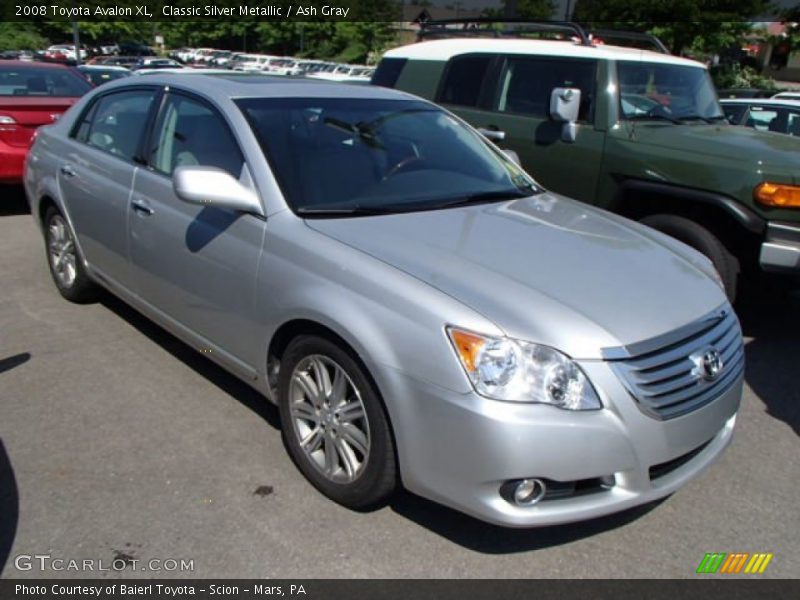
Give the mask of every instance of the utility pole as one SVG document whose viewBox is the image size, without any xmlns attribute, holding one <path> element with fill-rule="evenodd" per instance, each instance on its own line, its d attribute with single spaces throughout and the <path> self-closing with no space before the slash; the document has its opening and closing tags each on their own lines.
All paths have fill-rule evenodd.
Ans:
<svg viewBox="0 0 800 600">
<path fill-rule="evenodd" d="M 82 61 L 81 58 L 81 53 L 79 31 L 78 25 L 77 21 L 72 21 L 73 41 L 74 46 L 75 50 L 75 59 L 77 64 L 80 65 Z"/>
<path fill-rule="evenodd" d="M 82 61 L 81 60 L 81 52 L 79 31 L 78 22 L 73 20 L 71 23 L 72 25 L 73 40 L 75 55 L 76 64 L 80 65 Z M 75 0 L 72 0 L 72 7 L 75 8 Z M 74 15 L 78 11 L 73 11 Z"/>
</svg>

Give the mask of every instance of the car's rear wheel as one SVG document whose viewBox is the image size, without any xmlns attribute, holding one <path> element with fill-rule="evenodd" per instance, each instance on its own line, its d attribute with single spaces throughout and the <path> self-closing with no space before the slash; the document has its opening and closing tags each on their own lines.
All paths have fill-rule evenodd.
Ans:
<svg viewBox="0 0 800 600">
<path fill-rule="evenodd" d="M 305 335 L 294 338 L 282 356 L 278 386 L 279 404 L 284 440 L 291 457 L 310 482 L 324 494 L 340 504 L 356 509 L 366 509 L 382 504 L 395 489 L 396 481 L 394 446 L 386 413 L 380 398 L 364 368 L 350 353 L 332 341 L 318 336 Z"/>
<path fill-rule="evenodd" d="M 641 220 L 642 223 L 673 237 L 697 250 L 710 259 L 722 279 L 726 295 L 731 302 L 735 301 L 740 268 L 738 260 L 712 232 L 690 219 L 676 215 L 660 214 L 646 217 Z"/>
<path fill-rule="evenodd" d="M 61 295 L 71 302 L 83 303 L 96 299 L 97 286 L 88 278 L 78 252 L 71 228 L 62 214 L 55 207 L 51 207 L 46 210 L 44 221 L 44 233 L 49 269 L 54 282 Z"/>
</svg>

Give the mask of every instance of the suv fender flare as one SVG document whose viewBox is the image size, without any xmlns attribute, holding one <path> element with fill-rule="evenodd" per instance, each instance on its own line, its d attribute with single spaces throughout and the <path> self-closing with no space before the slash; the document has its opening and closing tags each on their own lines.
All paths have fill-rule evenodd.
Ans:
<svg viewBox="0 0 800 600">
<path fill-rule="evenodd" d="M 765 220 L 750 209 L 730 197 L 718 193 L 695 189 L 676 186 L 657 182 L 630 179 L 623 182 L 619 188 L 619 198 L 623 198 L 626 192 L 633 191 L 662 195 L 691 202 L 696 202 L 714 206 L 726 212 L 738 223 L 747 230 L 756 234 L 762 234 L 765 230 L 766 224 Z"/>
</svg>

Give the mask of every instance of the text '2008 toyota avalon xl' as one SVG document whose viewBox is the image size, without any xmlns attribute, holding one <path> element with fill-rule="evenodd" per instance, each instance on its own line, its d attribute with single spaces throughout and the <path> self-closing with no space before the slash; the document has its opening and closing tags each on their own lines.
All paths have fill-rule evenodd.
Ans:
<svg viewBox="0 0 800 600">
<path fill-rule="evenodd" d="M 730 442 L 741 395 L 744 359 L 740 327 L 709 261 L 685 245 L 645 227 L 544 190 L 490 142 L 450 113 L 418 98 L 393 90 L 305 81 L 278 82 L 261 76 L 154 75 L 145 81 L 111 83 L 89 94 L 57 123 L 40 130 L 28 158 L 25 183 L 33 214 L 42 227 L 53 281 L 66 299 L 85 302 L 100 284 L 256 388 L 279 406 L 285 443 L 299 470 L 324 494 L 345 506 L 361 509 L 385 502 L 397 485 L 490 522 L 517 527 L 576 521 L 613 512 L 669 495 L 716 459 Z"/>
</svg>

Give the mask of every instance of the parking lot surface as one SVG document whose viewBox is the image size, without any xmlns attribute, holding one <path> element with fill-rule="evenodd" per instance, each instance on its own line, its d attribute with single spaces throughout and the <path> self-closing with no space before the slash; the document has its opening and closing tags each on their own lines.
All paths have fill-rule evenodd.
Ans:
<svg viewBox="0 0 800 600">
<path fill-rule="evenodd" d="M 319 495 L 294 468 L 282 445 L 277 411 L 255 392 L 116 299 L 106 295 L 97 305 L 76 306 L 62 300 L 50 280 L 40 235 L 17 188 L 0 189 L 0 565 L 1 577 L 244 577 L 248 578 L 365 577 L 383 578 L 692 577 L 705 552 L 770 552 L 775 555 L 762 577 L 796 577 L 800 572 L 800 509 L 800 293 L 765 290 L 739 307 L 747 342 L 746 389 L 733 444 L 718 463 L 675 495 L 657 504 L 586 523 L 532 530 L 504 530 L 403 492 L 388 506 L 370 513 L 350 512 Z M 38 554 L 66 559 L 125 562 L 130 566 L 120 573 L 16 569 L 16 556 Z M 193 561 L 193 571 L 141 571 L 150 559 Z"/>
</svg>

